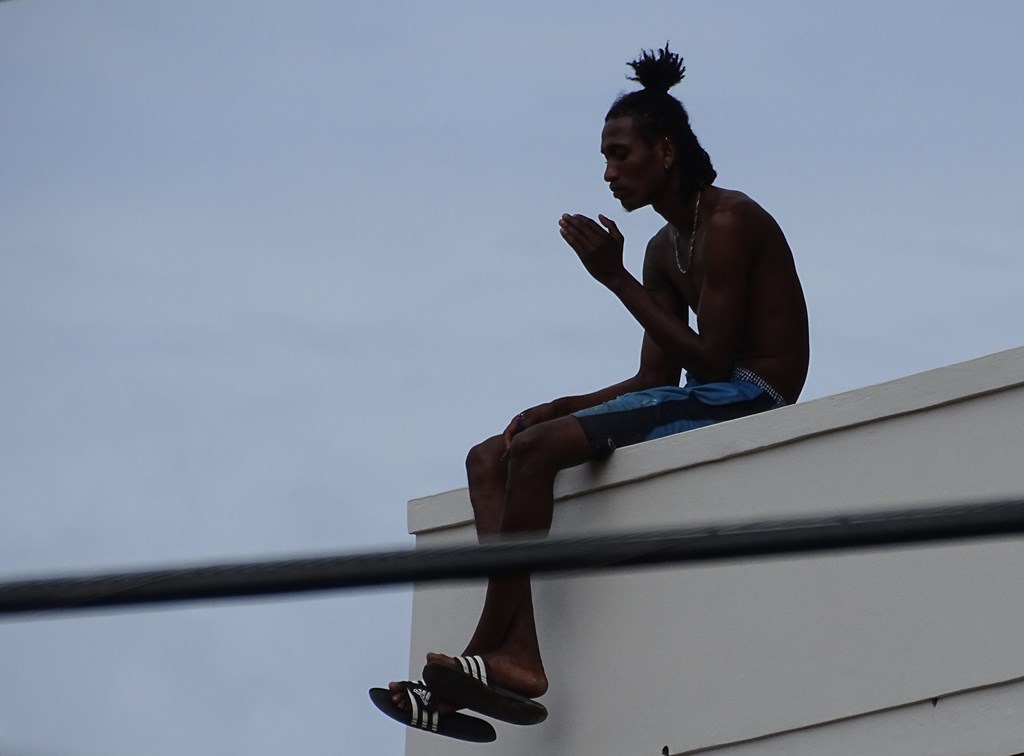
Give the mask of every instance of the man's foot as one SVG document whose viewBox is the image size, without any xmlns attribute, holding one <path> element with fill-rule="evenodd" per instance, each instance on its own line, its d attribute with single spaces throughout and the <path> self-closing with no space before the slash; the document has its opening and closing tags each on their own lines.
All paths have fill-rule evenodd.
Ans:
<svg viewBox="0 0 1024 756">
<path fill-rule="evenodd" d="M 454 712 L 443 714 L 438 711 L 435 696 L 423 682 L 404 681 L 390 685 L 389 690 L 374 688 L 369 691 L 370 698 L 376 707 L 388 716 L 409 727 L 461 740 L 473 742 L 493 742 L 497 737 L 492 725 L 481 719 Z M 405 704 L 400 707 L 395 704 L 392 686 L 401 688 Z"/>
<path fill-rule="evenodd" d="M 547 718 L 547 710 L 543 705 L 532 699 L 530 695 L 541 695 L 547 691 L 547 680 L 541 667 L 529 668 L 514 660 L 494 654 L 487 661 L 481 656 L 450 657 L 438 654 L 430 654 L 423 671 L 424 679 L 437 696 L 459 708 L 466 708 L 493 718 L 510 723 L 524 725 L 538 724 Z"/>
<path fill-rule="evenodd" d="M 394 707 L 404 712 L 410 712 L 410 700 L 408 694 L 409 681 L 392 681 L 388 685 L 392 703 Z M 440 700 L 435 695 L 433 698 L 433 704 L 439 714 L 444 715 L 457 711 L 457 707 Z"/>
<path fill-rule="evenodd" d="M 486 660 L 491 682 L 527 698 L 537 698 L 542 696 L 548 691 L 548 680 L 541 664 L 525 664 L 519 660 L 497 652 L 486 654 Z M 455 657 L 431 652 L 426 655 L 427 663 L 446 664 L 463 669 Z"/>
</svg>

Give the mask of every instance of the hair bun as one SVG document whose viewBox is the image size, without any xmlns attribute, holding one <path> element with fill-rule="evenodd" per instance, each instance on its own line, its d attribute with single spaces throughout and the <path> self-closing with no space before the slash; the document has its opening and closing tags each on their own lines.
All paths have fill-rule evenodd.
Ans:
<svg viewBox="0 0 1024 756">
<path fill-rule="evenodd" d="M 640 83 L 645 89 L 663 93 L 667 92 L 684 78 L 685 70 L 682 59 L 678 54 L 670 52 L 667 41 L 666 46 L 658 50 L 656 56 L 654 51 L 643 50 L 640 58 L 627 64 L 632 68 L 635 75 L 626 78 Z"/>
</svg>

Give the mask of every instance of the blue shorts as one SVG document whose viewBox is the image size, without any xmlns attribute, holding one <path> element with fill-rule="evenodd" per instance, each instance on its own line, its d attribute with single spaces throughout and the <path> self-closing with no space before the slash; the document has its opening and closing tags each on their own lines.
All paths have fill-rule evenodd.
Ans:
<svg viewBox="0 0 1024 756">
<path fill-rule="evenodd" d="M 617 448 L 650 440 L 781 407 L 786 403 L 780 394 L 753 372 L 737 367 L 730 381 L 701 383 L 688 375 L 685 385 L 660 387 L 626 394 L 596 406 L 572 414 L 582 426 L 597 460 L 606 457 Z"/>
</svg>

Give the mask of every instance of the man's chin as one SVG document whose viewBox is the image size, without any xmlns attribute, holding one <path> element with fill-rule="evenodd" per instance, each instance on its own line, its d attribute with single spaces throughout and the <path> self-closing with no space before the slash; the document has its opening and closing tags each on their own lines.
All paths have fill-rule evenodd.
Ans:
<svg viewBox="0 0 1024 756">
<path fill-rule="evenodd" d="M 629 213 L 649 205 L 651 201 L 650 195 L 640 195 L 635 193 L 627 192 L 616 197 L 623 209 Z"/>
</svg>

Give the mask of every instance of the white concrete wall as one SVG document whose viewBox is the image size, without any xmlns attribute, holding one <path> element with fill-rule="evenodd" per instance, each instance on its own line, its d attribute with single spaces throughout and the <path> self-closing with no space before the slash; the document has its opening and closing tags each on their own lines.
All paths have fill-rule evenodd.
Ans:
<svg viewBox="0 0 1024 756">
<path fill-rule="evenodd" d="M 530 729 L 498 724 L 499 739 L 489 753 L 649 755 L 679 753 L 759 738 L 1024 677 L 1024 600 L 1019 589 L 1024 562 L 1022 541 L 1007 540 L 689 567 L 673 567 L 536 579 L 535 594 L 539 631 L 552 690 L 543 700 L 551 712 L 548 721 Z M 1024 348 L 954 366 L 617 451 L 608 462 L 568 470 L 558 478 L 554 534 L 674 527 L 1024 495 Z M 475 622 L 483 586 L 473 584 L 416 589 L 410 670 L 418 678 L 424 651 L 459 652 Z M 473 539 L 464 489 L 410 502 L 409 523 L 421 546 Z M 410 731 L 407 756 L 477 752 L 482 748 Z"/>
<path fill-rule="evenodd" d="M 1024 735 L 1024 719 L 1021 715 L 1021 703 L 1024 699 L 1024 680 L 1013 681 L 934 698 L 928 700 L 750 741 L 684 752 L 673 756 L 763 756 L 769 754 L 792 756 L 864 756 L 869 753 L 887 756 L 1020 756 Z"/>
</svg>

